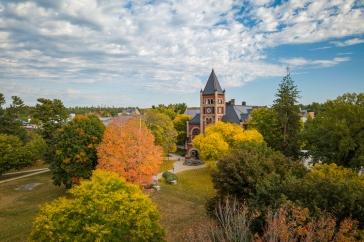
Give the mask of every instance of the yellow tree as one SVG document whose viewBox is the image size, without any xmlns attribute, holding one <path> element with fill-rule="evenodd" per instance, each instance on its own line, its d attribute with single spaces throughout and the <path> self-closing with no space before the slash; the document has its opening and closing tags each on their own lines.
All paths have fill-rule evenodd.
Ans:
<svg viewBox="0 0 364 242">
<path fill-rule="evenodd" d="M 150 182 L 152 175 L 156 174 L 159 170 L 162 162 L 162 149 L 154 144 L 154 137 L 150 130 L 146 126 L 144 122 L 138 118 L 132 118 L 127 120 L 121 120 L 115 121 L 108 126 L 105 132 L 102 143 L 98 146 L 98 168 L 118 173 L 130 182 L 140 184 Z"/>
<path fill-rule="evenodd" d="M 245 130 L 237 124 L 218 122 L 217 124 L 211 125 L 207 127 L 204 134 L 199 135 L 194 138 L 193 143 L 194 147 L 200 151 L 200 155 L 203 160 L 208 161 L 215 161 L 228 152 L 232 146 L 239 144 L 241 142 L 246 142 L 248 141 L 261 143 L 264 142 L 262 135 L 254 129 L 250 130 Z"/>
</svg>

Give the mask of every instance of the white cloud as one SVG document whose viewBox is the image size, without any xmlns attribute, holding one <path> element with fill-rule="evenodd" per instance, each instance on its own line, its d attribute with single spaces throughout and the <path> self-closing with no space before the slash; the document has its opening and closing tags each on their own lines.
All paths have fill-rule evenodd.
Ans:
<svg viewBox="0 0 364 242">
<path fill-rule="evenodd" d="M 296 58 L 284 59 L 283 58 L 280 62 L 287 65 L 294 67 L 310 66 L 315 68 L 322 67 L 331 67 L 339 64 L 343 62 L 346 62 L 350 60 L 350 57 L 336 57 L 332 59 L 323 59 L 311 60 L 300 57 Z"/>
<path fill-rule="evenodd" d="M 364 43 L 364 39 L 356 38 L 351 38 L 353 39 L 349 39 L 344 41 L 332 41 L 331 43 L 335 45 L 336 46 L 340 47 L 344 47 L 348 46 L 353 45 Z"/>
<path fill-rule="evenodd" d="M 128 1 L 64 0 L 62 1 L 50 1 L 4 2 L 0 4 L 0 29 L 0 72 L 3 79 L 24 80 L 24 85 L 31 85 L 31 79 L 36 78 L 45 82 L 63 83 L 66 87 L 60 91 L 66 95 L 72 88 L 68 84 L 124 83 L 130 85 L 142 87 L 148 90 L 187 92 L 198 90 L 205 80 L 201 80 L 201 75 L 205 76 L 214 66 L 224 87 L 240 86 L 259 77 L 278 76 L 285 74 L 284 64 L 295 66 L 311 66 L 315 64 L 322 67 L 333 66 L 350 59 L 307 60 L 302 58 L 294 58 L 280 64 L 272 64 L 266 58 L 266 49 L 284 44 L 310 43 L 364 33 L 364 16 L 362 8 L 354 8 L 354 0 L 318 1 L 288 1 L 274 7 L 271 0 L 254 1 L 243 11 L 239 10 L 246 1 L 216 0 L 198 1 L 194 0 L 174 1 L 154 1 L 150 4 L 146 1 Z M 338 46 L 361 43 L 362 39 L 355 38 L 335 44 Z M 77 95 L 86 95 L 84 91 Z M 254 23 L 249 25 L 246 21 Z"/>
</svg>

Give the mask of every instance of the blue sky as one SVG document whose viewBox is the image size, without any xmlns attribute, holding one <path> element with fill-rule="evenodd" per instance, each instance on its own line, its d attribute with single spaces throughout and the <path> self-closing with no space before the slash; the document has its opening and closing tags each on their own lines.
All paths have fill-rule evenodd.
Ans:
<svg viewBox="0 0 364 242">
<path fill-rule="evenodd" d="M 104 105 L 149 107 L 154 104 L 185 102 L 191 107 L 199 104 L 199 91 L 204 85 L 213 67 L 222 86 L 227 92 L 227 98 L 235 98 L 239 103 L 243 100 L 252 105 L 271 105 L 279 82 L 289 66 L 294 80 L 301 92 L 301 103 L 330 100 L 346 92 L 364 92 L 364 2 L 360 0 L 302 0 L 298 1 L 242 0 L 216 0 L 124 1 L 110 0 L 10 1 L 0 0 L 0 92 L 5 94 L 8 100 L 12 95 L 20 96 L 29 104 L 34 104 L 38 97 L 62 99 L 67 106 L 84 105 Z"/>
</svg>

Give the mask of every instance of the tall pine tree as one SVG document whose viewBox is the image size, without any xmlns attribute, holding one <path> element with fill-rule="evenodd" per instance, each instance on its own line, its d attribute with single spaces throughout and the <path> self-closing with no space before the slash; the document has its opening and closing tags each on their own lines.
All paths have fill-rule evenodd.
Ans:
<svg viewBox="0 0 364 242">
<path fill-rule="evenodd" d="M 280 142 L 279 148 L 286 156 L 293 157 L 298 157 L 299 153 L 299 143 L 300 125 L 299 106 L 297 105 L 299 96 L 299 92 L 291 77 L 289 71 L 288 74 L 285 76 L 280 84 L 276 94 L 276 98 L 274 101 L 273 108 L 276 112 L 279 123 L 280 137 L 281 141 Z"/>
</svg>

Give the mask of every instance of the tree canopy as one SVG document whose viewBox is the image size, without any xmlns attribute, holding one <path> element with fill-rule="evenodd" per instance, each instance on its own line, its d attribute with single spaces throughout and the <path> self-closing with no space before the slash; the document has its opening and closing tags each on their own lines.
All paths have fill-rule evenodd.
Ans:
<svg viewBox="0 0 364 242">
<path fill-rule="evenodd" d="M 143 193 L 137 186 L 126 183 L 125 180 L 114 173 L 96 170 L 93 174 L 91 180 L 86 180 L 82 181 L 80 186 L 76 186 L 70 190 L 68 196 L 59 198 L 52 202 L 46 204 L 41 207 L 39 214 L 34 220 L 30 240 L 33 241 L 131 241 L 163 241 L 164 232 L 159 223 L 159 214 L 157 209 L 148 196 Z"/>
<path fill-rule="evenodd" d="M 290 200 L 296 202 L 302 206 L 309 208 L 311 212 L 317 213 L 318 209 L 329 212 L 335 216 L 340 221 L 344 220 L 345 218 L 350 217 L 359 221 L 362 227 L 364 226 L 364 176 L 359 176 L 358 173 L 350 169 L 338 166 L 335 164 L 317 164 L 301 179 L 291 180 L 288 186 L 286 194 Z"/>
<path fill-rule="evenodd" d="M 364 165 L 364 94 L 348 93 L 332 101 L 328 101 L 322 105 L 324 109 L 315 118 L 306 122 L 303 136 L 305 141 L 306 147 L 315 160 L 320 160 L 326 163 L 335 163 L 347 167 L 356 168 L 358 169 Z"/>
<path fill-rule="evenodd" d="M 153 175 L 155 175 L 159 170 L 163 160 L 161 147 L 155 145 L 154 141 L 154 137 L 151 131 L 146 126 L 144 122 L 139 118 L 131 118 L 125 121 L 116 121 L 108 125 L 105 131 L 102 142 L 98 148 L 98 168 L 115 172 L 122 176 L 129 182 L 140 184 L 150 181 Z"/>
<path fill-rule="evenodd" d="M 27 134 L 26 130 L 22 127 L 22 124 L 20 118 L 21 113 L 24 108 L 24 104 L 22 100 L 18 97 L 16 96 L 12 96 L 12 102 L 8 108 L 4 108 L 2 107 L 5 103 L 5 99 L 4 95 L 0 93 L 0 133 L 18 136 L 21 140 L 25 141 L 27 138 Z"/>
<path fill-rule="evenodd" d="M 296 161 L 293 161 L 287 158 L 279 152 L 274 151 L 263 143 L 249 142 L 245 142 L 238 145 L 231 149 L 229 153 L 221 158 L 217 164 L 217 168 L 212 173 L 212 179 L 219 198 L 223 198 L 227 196 L 233 196 L 243 201 L 253 208 L 263 211 L 269 208 L 277 208 L 280 204 L 283 193 L 283 187 L 286 182 L 290 180 L 292 176 L 302 177 L 305 173 L 303 165 Z"/>
<path fill-rule="evenodd" d="M 184 145 L 187 137 L 187 121 L 188 121 L 192 118 L 188 115 L 182 114 L 178 114 L 173 121 L 174 127 L 176 129 L 177 133 L 177 144 L 182 145 Z"/>
<path fill-rule="evenodd" d="M 0 175 L 5 172 L 12 170 L 17 170 L 32 164 L 35 161 L 43 158 L 44 153 L 46 145 L 44 141 L 39 135 L 35 134 L 31 134 L 28 142 L 24 142 L 18 136 L 4 134 L 0 134 Z"/>
<path fill-rule="evenodd" d="M 253 129 L 249 130 L 246 130 L 239 126 L 240 125 L 230 123 L 218 122 L 207 127 L 204 134 L 200 134 L 196 136 L 193 140 L 193 144 L 200 152 L 201 158 L 206 161 L 215 161 L 227 153 L 233 146 L 238 144 L 242 142 L 251 141 L 261 143 L 263 142 L 263 138 L 261 134 L 257 131 Z"/>
<path fill-rule="evenodd" d="M 68 117 L 68 111 L 64 106 L 61 100 L 55 99 L 53 100 L 42 98 L 37 99 L 38 103 L 36 104 L 34 116 L 36 119 L 40 121 L 41 127 L 41 132 L 43 137 L 49 145 L 54 137 L 55 131 L 64 125 Z"/>
<path fill-rule="evenodd" d="M 144 115 L 143 119 L 144 119 L 147 126 L 152 132 L 154 136 L 155 140 L 155 144 L 161 146 L 163 149 L 165 154 L 176 151 L 177 132 L 175 128 L 172 120 L 165 114 L 158 111 L 152 110 L 148 110 Z"/>
<path fill-rule="evenodd" d="M 53 179 L 55 184 L 60 185 L 63 183 L 67 188 L 71 187 L 73 183 L 78 181 L 79 178 L 89 178 L 91 175 L 97 164 L 97 153 L 96 149 L 98 144 L 101 142 L 104 130 L 104 126 L 98 117 L 91 115 L 89 116 L 77 115 L 74 119 L 58 130 L 55 136 L 54 147 L 54 157 L 50 164 L 50 168 L 53 174 Z"/>
<path fill-rule="evenodd" d="M 249 118 L 248 123 L 248 127 L 250 128 L 254 128 L 256 129 L 263 135 L 264 139 L 270 147 L 276 150 L 279 150 L 280 146 L 281 138 L 281 134 L 280 132 L 278 116 L 274 110 L 270 108 L 256 108 L 258 109 L 253 109 Z"/>
</svg>

